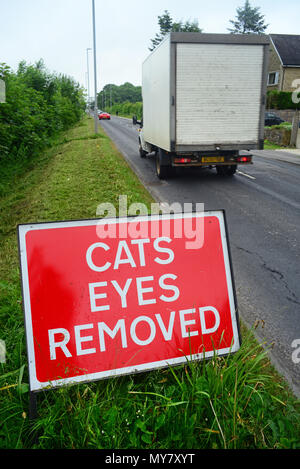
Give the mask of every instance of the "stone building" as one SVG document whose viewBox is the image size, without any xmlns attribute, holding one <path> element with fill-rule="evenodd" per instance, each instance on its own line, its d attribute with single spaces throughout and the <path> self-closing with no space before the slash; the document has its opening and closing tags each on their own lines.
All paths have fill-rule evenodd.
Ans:
<svg viewBox="0 0 300 469">
<path fill-rule="evenodd" d="M 290 91 L 295 91 L 295 89 L 300 87 L 300 39 L 300 35 L 270 34 L 270 52 L 269 56 L 268 79 L 267 90 Z M 299 80 L 296 84 L 295 80 Z"/>
</svg>

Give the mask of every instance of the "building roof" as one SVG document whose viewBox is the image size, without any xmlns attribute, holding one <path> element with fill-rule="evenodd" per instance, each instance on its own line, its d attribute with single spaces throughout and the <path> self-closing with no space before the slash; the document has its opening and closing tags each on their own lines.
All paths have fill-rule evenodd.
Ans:
<svg viewBox="0 0 300 469">
<path fill-rule="evenodd" d="M 274 34 L 270 34 L 271 39 L 281 59 L 283 66 L 300 66 L 300 35 L 290 35 Z"/>
</svg>

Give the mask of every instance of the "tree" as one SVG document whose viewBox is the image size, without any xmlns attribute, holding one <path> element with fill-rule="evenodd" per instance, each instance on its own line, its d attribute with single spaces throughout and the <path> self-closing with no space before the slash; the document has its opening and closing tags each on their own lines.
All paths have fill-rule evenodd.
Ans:
<svg viewBox="0 0 300 469">
<path fill-rule="evenodd" d="M 163 15 L 162 16 L 158 16 L 158 23 L 160 28 L 160 32 L 156 34 L 155 38 L 151 39 L 152 45 L 149 49 L 152 52 L 163 39 L 167 33 L 171 31 L 173 22 L 168 11 L 166 10 L 165 10 Z"/>
<path fill-rule="evenodd" d="M 128 82 L 118 86 L 114 84 L 108 84 L 103 87 L 102 91 L 98 93 L 97 102 L 99 110 L 114 104 L 127 102 L 134 103 L 142 101 L 141 86 L 135 86 Z"/>
<path fill-rule="evenodd" d="M 27 87 L 32 88 L 42 93 L 49 103 L 56 91 L 56 77 L 54 74 L 50 74 L 46 68 L 43 59 L 39 59 L 34 65 L 27 65 L 24 60 L 20 62 L 18 67 L 17 74 L 20 78 L 27 86 Z"/>
<path fill-rule="evenodd" d="M 227 28 L 233 34 L 251 34 L 249 33 L 263 34 L 268 26 L 264 24 L 264 16 L 260 12 L 260 7 L 251 7 L 249 0 L 246 0 L 244 6 L 237 8 L 236 20 L 230 20 L 230 22 L 233 26 L 233 28 Z"/>
<path fill-rule="evenodd" d="M 165 10 L 163 15 L 158 16 L 158 23 L 160 30 L 156 35 L 154 39 L 151 39 L 152 45 L 148 50 L 153 51 L 159 44 L 169 32 L 202 32 L 198 25 L 198 20 L 184 22 L 181 20 L 177 22 L 174 22 L 171 17 L 169 11 Z"/>
</svg>

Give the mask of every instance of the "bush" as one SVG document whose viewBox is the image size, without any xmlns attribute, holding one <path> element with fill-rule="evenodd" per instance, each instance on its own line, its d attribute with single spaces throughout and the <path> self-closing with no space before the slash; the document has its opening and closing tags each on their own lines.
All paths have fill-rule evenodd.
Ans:
<svg viewBox="0 0 300 469">
<path fill-rule="evenodd" d="M 33 65 L 28 65 L 24 62 L 20 63 L 16 74 L 4 64 L 0 64 L 0 78 L 5 81 L 6 91 L 6 102 L 0 104 L 0 163 L 8 159 L 28 158 L 41 151 L 51 143 L 51 139 L 61 131 L 69 128 L 77 122 L 83 114 L 85 106 L 82 89 L 73 79 L 62 75 L 58 76 L 49 73 L 46 69 L 42 60 Z"/>
<path fill-rule="evenodd" d="M 289 92 L 273 90 L 272 91 L 268 91 L 267 96 L 267 108 L 270 109 L 286 110 L 287 109 L 300 109 L 300 103 L 294 103 L 292 100 L 292 92 Z"/>
<path fill-rule="evenodd" d="M 126 117 L 132 117 L 134 114 L 140 120 L 142 117 L 142 102 L 131 103 L 127 101 L 127 102 L 115 104 L 111 107 L 111 111 L 109 111 L 113 114 L 117 114 Z"/>
</svg>

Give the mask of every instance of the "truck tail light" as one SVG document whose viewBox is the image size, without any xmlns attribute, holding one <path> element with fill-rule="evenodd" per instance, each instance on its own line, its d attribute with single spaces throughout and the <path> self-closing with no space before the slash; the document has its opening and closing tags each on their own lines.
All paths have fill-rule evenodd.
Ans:
<svg viewBox="0 0 300 469">
<path fill-rule="evenodd" d="M 191 158 L 185 158 L 181 157 L 183 158 L 175 158 L 174 161 L 175 163 L 179 163 L 183 164 L 185 163 L 189 163 L 191 162 Z"/>
<path fill-rule="evenodd" d="M 248 156 L 242 155 L 244 156 L 239 156 L 237 159 L 238 162 L 244 163 L 251 162 L 252 158 L 252 156 Z"/>
</svg>

